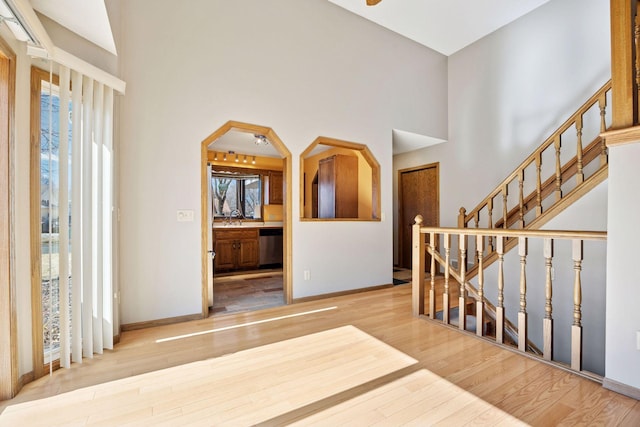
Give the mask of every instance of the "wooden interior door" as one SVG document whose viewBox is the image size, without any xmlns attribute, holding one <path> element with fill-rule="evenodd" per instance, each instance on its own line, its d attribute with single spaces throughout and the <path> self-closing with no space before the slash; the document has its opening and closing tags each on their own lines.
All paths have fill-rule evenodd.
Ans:
<svg viewBox="0 0 640 427">
<path fill-rule="evenodd" d="M 414 168 L 400 170 L 398 178 L 399 210 L 399 266 L 410 269 L 412 265 L 412 226 L 415 221 L 415 216 L 419 214 L 423 216 L 423 226 L 439 226 L 439 164 L 435 163 Z M 430 258 L 428 255 L 425 264 L 426 269 L 430 269 Z M 428 239 L 428 235 L 424 237 Z"/>
</svg>

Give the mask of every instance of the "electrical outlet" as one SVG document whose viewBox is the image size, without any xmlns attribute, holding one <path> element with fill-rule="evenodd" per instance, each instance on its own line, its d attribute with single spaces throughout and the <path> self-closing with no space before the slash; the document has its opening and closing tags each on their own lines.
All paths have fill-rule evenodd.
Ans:
<svg viewBox="0 0 640 427">
<path fill-rule="evenodd" d="M 310 271 L 308 270 L 304 270 L 304 280 L 306 281 L 310 280 Z"/>
<path fill-rule="evenodd" d="M 637 350 L 640 350 L 640 331 L 636 331 L 636 338 Z"/>
</svg>

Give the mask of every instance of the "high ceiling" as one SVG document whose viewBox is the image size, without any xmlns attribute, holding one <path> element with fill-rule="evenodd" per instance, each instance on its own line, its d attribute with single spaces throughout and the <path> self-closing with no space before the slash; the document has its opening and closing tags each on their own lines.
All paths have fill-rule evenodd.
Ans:
<svg viewBox="0 0 640 427">
<path fill-rule="evenodd" d="M 109 20 L 104 2 L 104 0 L 30 0 L 31 4 L 34 9 L 72 31 L 111 53 L 116 54 L 116 48 Z"/>
<path fill-rule="evenodd" d="M 445 55 L 449 56 L 549 1 L 550 0 L 383 0 L 374 6 L 366 6 L 367 0 L 327 0 L 336 5 Z M 34 9 L 88 40 L 113 54 L 117 54 L 106 8 L 103 0 L 30 0 Z M 410 151 L 444 141 L 394 129 L 394 154 Z M 246 135 L 234 135 L 240 139 L 245 136 L 243 153 L 254 155 L 275 155 L 269 152 L 272 147 L 262 148 L 263 154 L 250 140 Z M 227 141 L 222 137 L 215 148 L 227 152 L 227 144 L 235 141 Z"/>
<path fill-rule="evenodd" d="M 366 6 L 366 0 L 328 0 L 331 2 L 408 38 L 448 56 L 549 1 L 549 0 L 384 0 L 374 6 Z M 111 53 L 116 54 L 116 49 L 105 5 L 103 0 L 30 0 L 32 5 L 36 10 Z"/>
<path fill-rule="evenodd" d="M 328 0 L 331 2 L 408 38 L 448 56 L 489 34 L 540 6 L 550 0 L 383 0 L 374 6 L 367 6 L 365 0 Z"/>
</svg>

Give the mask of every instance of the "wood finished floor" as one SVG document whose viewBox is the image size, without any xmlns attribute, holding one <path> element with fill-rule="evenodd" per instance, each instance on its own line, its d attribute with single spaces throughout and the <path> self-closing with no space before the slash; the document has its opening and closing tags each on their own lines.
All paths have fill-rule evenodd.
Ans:
<svg viewBox="0 0 640 427">
<path fill-rule="evenodd" d="M 611 425 L 640 426 L 640 402 L 606 390 L 594 382 L 498 347 L 478 338 L 411 316 L 410 285 L 400 285 L 392 288 L 275 308 L 254 312 L 212 317 L 208 319 L 135 331 L 125 332 L 115 350 L 31 383 L 13 400 L 0 403 L 0 409 L 22 402 L 32 401 L 99 384 L 108 388 L 112 381 L 204 360 L 345 326 L 351 325 L 416 360 L 415 364 L 350 389 L 282 413 L 265 424 L 280 425 L 297 422 L 303 425 L 314 422 L 318 425 L 336 425 L 332 421 L 348 419 L 352 425 L 397 425 L 402 420 L 366 418 L 371 411 L 363 408 L 363 402 L 392 401 L 400 390 L 411 390 L 412 394 L 401 402 L 413 399 L 422 410 L 443 410 L 442 405 L 454 406 L 454 412 L 460 412 L 471 399 L 482 403 L 499 414 L 505 413 L 514 418 L 503 418 L 501 422 L 508 426 L 514 419 L 530 425 Z M 448 419 L 443 425 L 481 425 L 496 424 L 477 413 L 466 418 Z M 447 392 L 451 399 L 438 400 L 438 395 L 426 391 L 427 383 L 436 381 L 451 385 Z M 321 384 L 335 380 L 321 374 L 315 379 Z M 206 418 L 197 418 L 195 422 L 207 425 L 216 424 Z M 158 340 L 187 334 L 192 336 L 162 342 Z M 289 318 L 284 316 L 324 309 L 314 313 Z M 194 399 L 203 393 L 203 389 L 193 389 Z M 66 411 L 71 421 L 75 412 L 71 409 Z M 252 388 L 252 381 L 246 381 L 247 393 Z M 214 387 L 206 392 L 225 392 Z M 179 410 L 186 410 L 188 401 Z M 351 408 L 346 416 L 345 407 Z"/>
</svg>

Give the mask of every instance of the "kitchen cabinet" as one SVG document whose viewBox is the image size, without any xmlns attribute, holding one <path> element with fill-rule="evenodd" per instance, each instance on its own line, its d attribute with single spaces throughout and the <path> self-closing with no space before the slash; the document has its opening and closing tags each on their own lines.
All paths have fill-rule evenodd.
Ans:
<svg viewBox="0 0 640 427">
<path fill-rule="evenodd" d="M 318 218 L 358 218 L 358 161 L 357 157 L 338 154 L 320 160 L 318 164 Z"/>
<path fill-rule="evenodd" d="M 283 205 L 283 173 L 280 171 L 269 171 L 269 178 L 268 199 L 267 204 L 274 205 Z"/>
<path fill-rule="evenodd" d="M 258 268 L 259 264 L 259 240 L 257 228 L 249 228 L 245 229 L 214 229 L 214 234 L 215 250 L 216 255 L 214 261 L 216 271 L 245 269 Z"/>
</svg>

